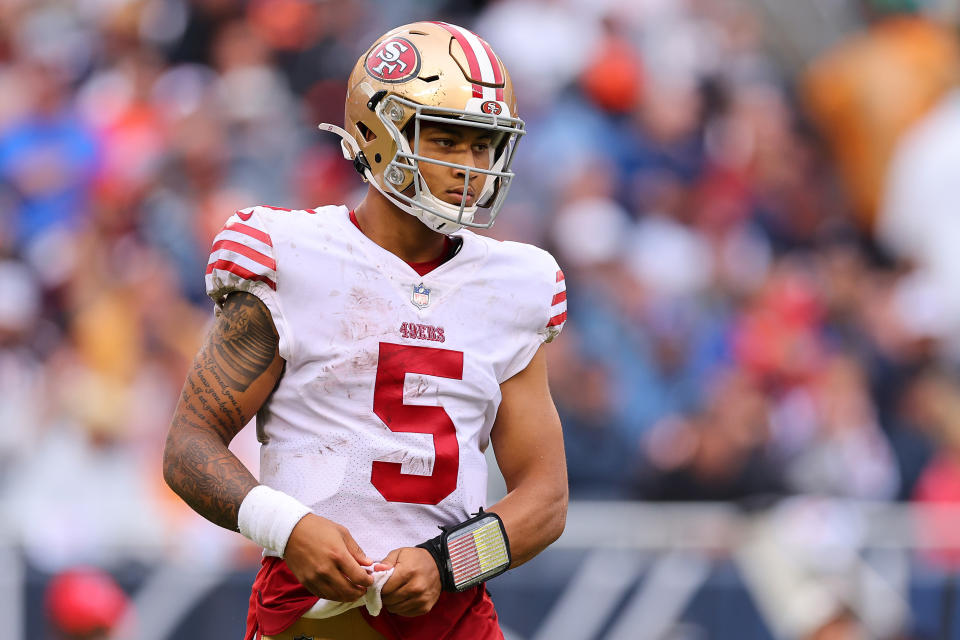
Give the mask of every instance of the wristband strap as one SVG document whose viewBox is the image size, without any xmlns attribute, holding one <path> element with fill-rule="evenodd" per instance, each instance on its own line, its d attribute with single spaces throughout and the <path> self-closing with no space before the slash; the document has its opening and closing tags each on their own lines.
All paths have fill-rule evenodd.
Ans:
<svg viewBox="0 0 960 640">
<path fill-rule="evenodd" d="M 294 527 L 311 510 L 293 497 L 264 485 L 258 485 L 247 494 L 239 507 L 238 516 L 238 528 L 241 534 L 262 547 L 283 556 L 287 542 Z"/>
<path fill-rule="evenodd" d="M 437 566 L 439 573 L 442 590 L 452 592 L 456 591 L 454 586 L 452 573 L 443 550 L 442 541 L 443 533 L 434 538 L 417 545 L 417 547 L 425 549 L 431 554 Z"/>
</svg>

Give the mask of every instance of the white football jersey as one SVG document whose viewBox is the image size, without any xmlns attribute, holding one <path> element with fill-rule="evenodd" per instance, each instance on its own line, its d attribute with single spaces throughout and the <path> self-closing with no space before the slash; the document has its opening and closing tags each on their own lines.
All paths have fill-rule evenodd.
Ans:
<svg viewBox="0 0 960 640">
<path fill-rule="evenodd" d="M 401 259 L 371 241 L 350 221 L 348 209 L 338 205 L 297 212 L 260 206 L 235 212 L 215 239 L 206 274 L 207 293 L 219 305 L 231 291 L 248 291 L 262 300 L 271 313 L 279 336 L 279 352 L 287 364 L 277 389 L 256 417 L 261 449 L 261 482 L 295 497 L 319 514 L 345 526 L 369 556 L 378 559 L 394 548 L 415 545 L 438 534 L 438 525 L 456 523 L 485 506 L 487 471 L 484 455 L 501 398 L 499 385 L 526 367 L 541 344 L 559 334 L 567 315 L 564 277 L 550 253 L 526 244 L 496 241 L 464 230 L 457 233 L 463 244 L 456 255 L 423 277 Z"/>
</svg>

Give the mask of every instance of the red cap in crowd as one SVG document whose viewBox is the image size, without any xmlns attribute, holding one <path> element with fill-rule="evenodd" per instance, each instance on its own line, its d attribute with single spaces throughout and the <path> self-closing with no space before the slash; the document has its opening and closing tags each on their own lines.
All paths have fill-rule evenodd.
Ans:
<svg viewBox="0 0 960 640">
<path fill-rule="evenodd" d="M 114 629 L 126 611 L 128 604 L 128 598 L 108 573 L 94 568 L 78 568 L 59 573 L 49 584 L 46 595 L 46 606 L 50 621 L 60 630 L 67 633 L 79 635 Z"/>
</svg>

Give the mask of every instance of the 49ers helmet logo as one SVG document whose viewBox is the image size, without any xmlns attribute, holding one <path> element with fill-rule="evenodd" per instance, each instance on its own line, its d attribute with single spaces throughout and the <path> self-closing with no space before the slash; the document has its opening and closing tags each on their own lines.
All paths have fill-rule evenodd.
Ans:
<svg viewBox="0 0 960 640">
<path fill-rule="evenodd" d="M 375 78 L 383 82 L 392 83 L 404 82 L 416 76 L 419 72 L 421 64 L 421 57 L 419 52 L 409 40 L 401 37 L 392 37 L 382 42 L 372 49 L 365 62 L 366 71 Z"/>
<path fill-rule="evenodd" d="M 482 103 L 481 107 L 481 111 L 487 114 L 496 115 L 500 115 L 503 111 L 502 107 L 498 102 L 492 101 L 487 101 Z"/>
</svg>

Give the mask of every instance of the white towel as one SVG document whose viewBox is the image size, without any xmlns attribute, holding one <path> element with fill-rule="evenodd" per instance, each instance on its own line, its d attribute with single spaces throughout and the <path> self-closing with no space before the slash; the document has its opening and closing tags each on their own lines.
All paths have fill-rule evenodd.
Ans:
<svg viewBox="0 0 960 640">
<path fill-rule="evenodd" d="M 362 567 L 373 577 L 374 582 L 367 590 L 365 595 L 352 602 L 342 602 L 329 600 L 321 598 L 303 617 L 317 619 L 327 618 L 335 616 L 362 605 L 366 607 L 371 616 L 378 616 L 382 608 L 381 590 L 393 573 L 395 568 L 379 571 L 375 571 L 372 565 Z"/>
</svg>

